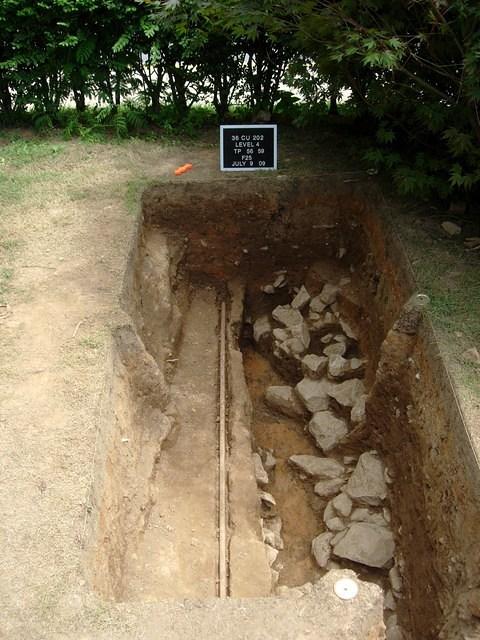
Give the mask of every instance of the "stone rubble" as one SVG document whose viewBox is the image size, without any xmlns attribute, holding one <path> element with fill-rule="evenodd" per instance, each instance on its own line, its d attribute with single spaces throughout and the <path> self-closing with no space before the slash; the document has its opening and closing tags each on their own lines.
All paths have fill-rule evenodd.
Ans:
<svg viewBox="0 0 480 640">
<path fill-rule="evenodd" d="M 359 353 L 359 337 L 356 331 L 342 315 L 342 302 L 346 299 L 340 288 L 350 284 L 350 278 L 342 278 L 339 285 L 325 283 L 320 292 L 309 291 L 304 284 L 289 289 L 293 296 L 291 303 L 276 306 L 270 316 L 261 315 L 254 323 L 254 340 L 272 345 L 272 353 L 276 358 L 289 363 L 288 370 L 304 376 L 294 387 L 287 385 L 270 386 L 265 393 L 266 404 L 274 411 L 304 421 L 307 415 L 312 414 L 305 427 L 324 456 L 300 454 L 289 456 L 288 461 L 304 481 L 313 482 L 313 490 L 318 499 L 328 500 L 323 512 L 324 529 L 312 540 L 311 551 L 319 568 L 331 572 L 343 559 L 385 571 L 385 580 L 389 569 L 390 587 L 385 598 L 385 611 L 390 613 L 386 639 L 397 640 L 405 636 L 392 613 L 396 607 L 396 598 L 401 597 L 401 576 L 397 565 L 393 564 L 395 544 L 390 524 L 390 512 L 386 504 L 388 494 L 387 482 L 393 482 L 376 450 L 342 457 L 343 463 L 328 455 L 341 445 L 347 444 L 351 426 L 365 424 L 367 395 L 363 378 L 368 363 Z M 255 474 L 260 490 L 260 498 L 267 511 L 262 522 L 263 536 L 271 566 L 284 546 L 281 534 L 282 522 L 273 509 L 276 500 L 262 489 L 269 483 L 268 474 L 274 469 L 276 460 L 271 452 L 264 450 L 254 456 Z M 278 272 L 271 286 L 275 290 L 286 285 L 286 272 Z M 280 562 L 273 571 L 277 578 L 282 566 Z M 289 589 L 290 597 L 298 590 Z"/>
<path fill-rule="evenodd" d="M 311 455 L 294 455 L 289 458 L 289 462 L 307 475 L 315 478 L 330 479 L 338 478 L 343 476 L 345 469 L 343 465 L 335 460 L 330 458 L 313 456 Z"/>
<path fill-rule="evenodd" d="M 355 469 L 347 484 L 346 491 L 353 500 L 362 504 L 377 506 L 381 504 L 385 499 L 387 495 L 387 486 L 384 477 L 384 466 L 376 451 L 371 451 L 362 454 L 359 459 Z"/>
<path fill-rule="evenodd" d="M 291 305 L 293 309 L 303 310 L 307 306 L 310 301 L 311 297 L 306 288 L 302 285 L 298 292 L 292 301 Z"/>
<path fill-rule="evenodd" d="M 314 438 L 317 445 L 325 454 L 335 448 L 348 433 L 348 427 L 346 421 L 341 418 L 337 418 L 332 412 L 328 411 L 320 411 L 315 413 L 309 423 L 308 430 Z"/>
<path fill-rule="evenodd" d="M 329 386 L 327 381 L 323 380 L 313 380 L 310 378 L 306 377 L 296 385 L 295 390 L 297 394 L 305 406 L 307 410 L 313 413 L 326 410 L 329 408 L 329 396 L 328 392 Z"/>
<path fill-rule="evenodd" d="M 265 401 L 268 406 L 275 411 L 294 418 L 301 418 L 304 414 L 304 410 L 293 388 L 285 385 L 286 386 L 271 386 L 267 388 L 265 395 Z"/>
<path fill-rule="evenodd" d="M 263 465 L 260 455 L 257 453 L 253 453 L 254 471 L 256 480 L 258 485 L 263 486 L 268 485 L 269 481 L 268 475 Z"/>
<path fill-rule="evenodd" d="M 327 370 L 328 364 L 328 358 L 323 356 L 319 356 L 315 354 L 308 354 L 302 358 L 302 371 L 306 377 L 313 379 L 319 379 L 323 377 Z"/>
</svg>

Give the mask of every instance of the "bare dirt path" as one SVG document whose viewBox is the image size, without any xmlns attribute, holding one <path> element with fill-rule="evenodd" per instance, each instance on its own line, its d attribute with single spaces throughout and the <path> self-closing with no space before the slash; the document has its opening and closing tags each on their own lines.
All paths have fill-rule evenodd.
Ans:
<svg viewBox="0 0 480 640">
<path fill-rule="evenodd" d="M 184 323 L 184 328 L 172 390 L 172 399 L 176 408 L 176 429 L 170 437 L 171 443 L 163 450 L 155 483 L 158 490 L 148 525 L 136 551 L 127 561 L 125 576 L 125 591 L 122 599 L 154 601 L 164 598 L 200 598 L 213 597 L 218 593 L 216 584 L 218 556 L 217 527 L 217 420 L 218 310 L 215 291 L 199 288 L 193 295 Z"/>
</svg>

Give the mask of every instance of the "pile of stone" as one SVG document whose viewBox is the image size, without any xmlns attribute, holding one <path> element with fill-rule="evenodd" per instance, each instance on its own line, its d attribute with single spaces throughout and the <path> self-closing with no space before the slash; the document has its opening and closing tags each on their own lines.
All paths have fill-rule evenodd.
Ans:
<svg viewBox="0 0 480 640">
<path fill-rule="evenodd" d="M 275 499 L 266 489 L 270 481 L 269 477 L 269 473 L 273 472 L 276 465 L 276 460 L 271 450 L 259 448 L 257 452 L 253 454 L 254 471 L 257 484 L 259 488 L 259 494 L 262 516 L 261 521 L 262 533 L 267 557 L 272 573 L 272 581 L 274 586 L 278 582 L 279 572 L 273 566 L 277 559 L 279 551 L 283 549 L 284 545 L 281 535 L 282 525 L 282 521 L 276 512 L 276 503 Z"/>
<path fill-rule="evenodd" d="M 396 601 L 401 595 L 401 581 L 399 567 L 394 564 L 395 543 L 390 524 L 390 512 L 387 505 L 387 484 L 391 479 L 376 451 L 368 451 L 358 456 L 343 456 L 343 462 L 328 455 L 347 442 L 351 427 L 365 422 L 366 390 L 362 379 L 365 373 L 366 361 L 350 354 L 358 352 L 358 336 L 345 319 L 341 317 L 338 301 L 340 287 L 327 283 L 318 295 L 312 297 L 304 285 L 298 289 L 290 304 L 276 306 L 272 313 L 261 316 L 254 322 L 254 340 L 264 349 L 269 349 L 278 361 L 294 363 L 303 377 L 295 386 L 285 385 L 270 386 L 266 391 L 265 402 L 274 412 L 303 421 L 323 456 L 293 455 L 288 460 L 302 478 L 315 480 L 314 493 L 328 501 L 323 514 L 325 530 L 312 540 L 312 553 L 321 569 L 334 570 L 342 560 L 361 564 L 371 568 L 389 570 L 391 587 L 385 597 L 388 640 L 403 638 L 395 613 Z M 281 521 L 275 519 L 271 524 L 266 516 L 263 521 L 265 543 L 273 549 L 270 554 L 274 562 L 283 544 L 281 540 Z M 286 274 L 275 274 L 285 276 L 285 280 L 276 280 L 277 287 L 286 285 Z M 314 353 L 312 344 L 321 345 Z"/>
</svg>

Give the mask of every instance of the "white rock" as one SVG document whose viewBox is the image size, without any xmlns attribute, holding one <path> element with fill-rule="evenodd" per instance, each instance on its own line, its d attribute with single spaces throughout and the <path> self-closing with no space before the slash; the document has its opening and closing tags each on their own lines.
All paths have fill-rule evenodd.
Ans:
<svg viewBox="0 0 480 640">
<path fill-rule="evenodd" d="M 333 517 L 335 518 L 328 519 L 325 523 L 327 527 L 330 531 L 333 531 L 338 532 L 343 530 L 346 528 L 346 524 L 342 519 L 337 516 Z"/>
<path fill-rule="evenodd" d="M 323 380 L 313 380 L 307 377 L 305 377 L 296 385 L 295 390 L 307 409 L 313 413 L 328 409 L 329 403 L 328 388 L 329 386 L 327 382 Z"/>
<path fill-rule="evenodd" d="M 306 348 L 302 340 L 298 338 L 289 338 L 279 346 L 280 350 L 284 352 L 288 356 L 292 355 L 298 357 L 303 356 L 306 350 Z"/>
<path fill-rule="evenodd" d="M 324 311 L 327 305 L 324 303 L 319 295 L 317 295 L 310 300 L 309 310 L 311 312 L 320 314 Z"/>
<path fill-rule="evenodd" d="M 336 342 L 328 346 L 323 349 L 324 355 L 328 357 L 335 356 L 343 356 L 346 351 L 346 346 L 345 342 Z"/>
<path fill-rule="evenodd" d="M 358 459 L 356 456 L 347 455 L 343 457 L 343 463 L 346 465 L 356 464 Z"/>
<path fill-rule="evenodd" d="M 349 516 L 352 511 L 353 505 L 352 501 L 346 493 L 342 492 L 332 500 L 332 505 L 337 514 L 341 517 L 346 518 Z"/>
<path fill-rule="evenodd" d="M 292 337 L 300 340 L 306 351 L 309 347 L 310 343 L 310 334 L 306 323 L 302 320 L 299 324 L 291 326 L 290 329 Z"/>
<path fill-rule="evenodd" d="M 335 342 L 341 342 L 345 343 L 347 342 L 347 338 L 345 335 L 341 334 L 336 334 L 333 339 L 334 339 Z"/>
<path fill-rule="evenodd" d="M 327 504 L 324 510 L 323 515 L 323 521 L 326 522 L 331 519 L 337 516 L 337 515 L 333 506 L 333 502 L 331 499 Z"/>
<path fill-rule="evenodd" d="M 276 502 L 274 497 L 269 493 L 265 491 L 261 491 L 260 490 L 259 495 L 261 502 L 269 508 L 276 506 Z"/>
<path fill-rule="evenodd" d="M 341 477 L 344 472 L 344 466 L 335 460 L 328 458 L 306 455 L 294 455 L 289 458 L 289 462 L 309 476 L 325 479 L 332 479 Z"/>
<path fill-rule="evenodd" d="M 258 318 L 254 323 L 253 328 L 254 340 L 258 343 L 262 339 L 268 336 L 272 331 L 272 325 L 269 316 L 263 315 Z"/>
<path fill-rule="evenodd" d="M 261 290 L 266 294 L 271 295 L 275 293 L 275 287 L 270 284 L 266 284 L 268 285 L 263 286 Z"/>
<path fill-rule="evenodd" d="M 446 221 L 441 224 L 442 229 L 449 235 L 452 236 L 461 234 L 462 230 L 460 226 L 454 223 L 449 221 Z"/>
<path fill-rule="evenodd" d="M 401 627 L 397 624 L 387 627 L 385 636 L 386 640 L 404 640 L 404 635 Z"/>
<path fill-rule="evenodd" d="M 331 549 L 330 542 L 334 536 L 334 534 L 330 532 L 324 532 L 313 539 L 312 543 L 311 548 L 312 553 L 318 565 L 322 568 L 326 567 L 330 559 L 331 553 Z"/>
<path fill-rule="evenodd" d="M 327 305 L 329 305 L 335 302 L 339 289 L 337 286 L 328 283 L 324 285 L 324 286 L 319 296 L 322 301 Z"/>
<path fill-rule="evenodd" d="M 350 361 L 344 358 L 340 355 L 334 355 L 329 357 L 328 371 L 328 375 L 332 378 L 341 379 L 349 375 L 351 371 Z M 336 343 L 340 345 L 342 343 Z"/>
<path fill-rule="evenodd" d="M 311 328 L 317 332 L 330 332 L 336 329 L 338 322 L 337 318 L 330 312 L 326 312 L 319 320 L 313 321 L 311 323 Z"/>
<path fill-rule="evenodd" d="M 363 523 L 354 523 L 348 526 L 346 535 L 334 546 L 333 551 L 336 556 L 354 561 L 368 566 L 380 568 L 384 567 L 393 557 L 395 547 L 392 533 L 386 528 L 371 524 Z"/>
<path fill-rule="evenodd" d="M 258 453 L 253 453 L 254 471 L 256 480 L 259 485 L 263 486 L 268 484 L 269 480 L 268 475 L 263 466 L 261 458 Z"/>
<path fill-rule="evenodd" d="M 384 477 L 384 466 L 378 455 L 375 451 L 371 451 L 362 454 L 359 458 L 357 465 L 347 484 L 346 491 L 354 501 L 373 506 L 380 505 L 387 496 L 387 488 Z"/>
<path fill-rule="evenodd" d="M 266 471 L 271 471 L 275 468 L 276 464 L 276 459 L 272 454 L 270 451 L 266 451 L 264 455 L 263 465 Z"/>
<path fill-rule="evenodd" d="M 352 340 L 356 340 L 358 339 L 357 335 L 350 325 L 346 322 L 342 320 L 340 320 L 340 325 L 342 329 L 346 336 Z"/>
<path fill-rule="evenodd" d="M 306 288 L 302 284 L 302 286 L 295 297 L 291 303 L 291 308 L 301 310 L 310 302 L 311 297 Z"/>
<path fill-rule="evenodd" d="M 339 286 L 342 287 L 346 286 L 346 285 L 350 284 L 351 280 L 351 278 L 347 277 L 342 277 L 339 282 Z"/>
<path fill-rule="evenodd" d="M 347 529 L 345 528 L 341 531 L 337 532 L 333 538 L 331 540 L 331 545 L 332 547 L 338 543 L 346 534 L 347 533 Z"/>
<path fill-rule="evenodd" d="M 314 438 L 318 447 L 324 452 L 328 452 L 335 448 L 338 444 L 348 433 L 347 423 L 342 419 L 336 417 L 331 411 L 321 411 L 315 413 L 309 423 L 308 427 L 309 431 Z"/>
<path fill-rule="evenodd" d="M 366 417 L 365 408 L 366 401 L 367 395 L 365 394 L 358 397 L 356 401 L 351 410 L 350 416 L 352 423 L 356 424 L 364 421 Z"/>
<path fill-rule="evenodd" d="M 291 333 L 289 330 L 282 328 L 277 328 L 273 329 L 273 335 L 276 340 L 280 342 L 283 342 L 291 337 Z"/>
<path fill-rule="evenodd" d="M 391 590 L 390 589 L 386 592 L 384 600 L 384 609 L 386 610 L 395 611 L 396 609 L 396 603 L 395 599 Z"/>
<path fill-rule="evenodd" d="M 341 406 L 348 407 L 353 407 L 357 402 L 359 397 L 365 394 L 365 387 L 362 381 L 355 378 L 336 384 L 329 385 L 327 391 L 328 395 L 336 400 Z"/>
<path fill-rule="evenodd" d="M 393 591 L 397 593 L 402 593 L 403 584 L 401 576 L 397 565 L 394 565 L 389 571 L 389 578 L 391 586 Z"/>
<path fill-rule="evenodd" d="M 345 481 L 341 478 L 335 479 L 318 481 L 314 487 L 314 492 L 318 495 L 322 497 L 328 497 L 336 495 L 341 489 L 344 485 Z"/>
<path fill-rule="evenodd" d="M 289 386 L 282 386 L 271 386 L 267 388 L 265 395 L 265 400 L 268 406 L 274 410 L 294 418 L 298 418 L 303 416 L 304 410 L 293 388 Z"/>
<path fill-rule="evenodd" d="M 263 532 L 264 542 L 269 545 L 278 550 L 282 550 L 284 548 L 284 544 L 280 534 L 281 528 L 281 521 L 278 517 L 275 519 L 270 519 L 264 520 L 263 525 Z M 278 527 L 275 522 L 277 519 L 280 520 L 280 526 Z"/>
<path fill-rule="evenodd" d="M 273 286 L 275 289 L 284 287 L 286 285 L 287 281 L 286 276 L 283 274 L 279 274 L 281 275 L 278 275 L 273 284 Z"/>
<path fill-rule="evenodd" d="M 280 305 L 274 308 L 272 313 L 272 317 L 277 321 L 287 327 L 291 327 L 300 324 L 303 320 L 301 313 L 296 309 L 292 309 L 291 305 L 286 305 L 282 306 Z"/>
<path fill-rule="evenodd" d="M 278 556 L 279 551 L 271 546 L 267 544 L 265 547 L 267 558 L 268 561 L 270 566 L 272 566 L 276 560 Z"/>
<path fill-rule="evenodd" d="M 358 522 L 364 522 L 381 526 L 388 526 L 388 524 L 383 517 L 383 513 L 371 511 L 366 508 L 355 508 L 352 512 L 350 517 L 351 521 Z"/>
<path fill-rule="evenodd" d="M 323 356 L 319 356 L 315 354 L 308 354 L 302 358 L 302 370 L 305 376 L 314 379 L 318 379 L 323 376 L 327 369 L 328 363 L 328 358 Z"/>
<path fill-rule="evenodd" d="M 324 335 L 320 340 L 322 343 L 327 345 L 328 344 L 333 340 L 333 334 L 331 333 L 327 333 L 329 334 Z"/>
</svg>

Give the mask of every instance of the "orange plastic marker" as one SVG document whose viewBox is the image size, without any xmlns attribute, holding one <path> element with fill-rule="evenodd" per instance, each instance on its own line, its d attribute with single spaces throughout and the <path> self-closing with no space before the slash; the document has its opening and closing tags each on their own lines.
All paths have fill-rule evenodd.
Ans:
<svg viewBox="0 0 480 640">
<path fill-rule="evenodd" d="M 193 166 L 191 163 L 187 163 L 177 168 L 174 172 L 175 175 L 177 176 L 181 175 L 185 173 L 193 168 Z"/>
</svg>

